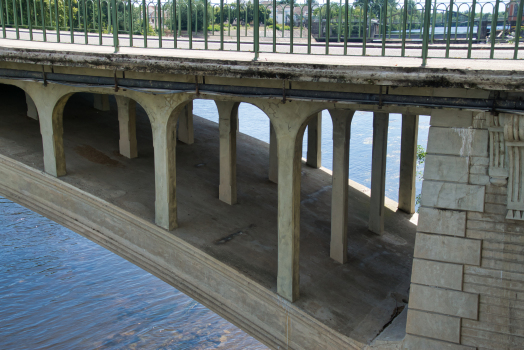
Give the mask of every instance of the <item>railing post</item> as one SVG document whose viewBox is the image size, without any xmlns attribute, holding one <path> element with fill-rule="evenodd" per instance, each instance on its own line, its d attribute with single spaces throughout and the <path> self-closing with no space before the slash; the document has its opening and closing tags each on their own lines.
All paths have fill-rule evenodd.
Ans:
<svg viewBox="0 0 524 350">
<path fill-rule="evenodd" d="M 363 21 L 364 25 L 363 30 L 363 41 L 362 52 L 362 56 L 365 56 L 366 54 L 367 31 L 368 29 L 367 19 L 368 13 L 368 0 L 364 0 L 364 6 Z"/>
<path fill-rule="evenodd" d="M 74 43 L 74 34 L 73 21 L 72 0 L 69 0 L 69 21 L 70 33 L 71 43 Z"/>
<path fill-rule="evenodd" d="M 277 9 L 276 0 L 273 0 L 273 51 L 275 54 L 276 50 L 276 34 L 277 16 Z M 311 2 L 311 0 L 307 0 L 309 1 L 310 4 Z M 238 28 L 238 24 L 237 22 L 237 26 Z M 238 29 L 237 27 L 237 31 L 238 33 Z M 238 0 L 237 0 L 237 4 L 238 2 Z M 311 6 L 311 5 L 312 4 L 308 5 Z"/>
<path fill-rule="evenodd" d="M 348 19 L 349 11 L 349 1 L 347 0 L 345 0 L 344 23 L 344 55 L 347 55 L 347 47 L 348 37 L 350 34 Z"/>
<path fill-rule="evenodd" d="M 454 0 L 450 0 L 449 10 L 448 23 L 448 27 L 446 43 L 446 58 L 449 58 L 450 41 L 451 35 L 451 31 L 453 16 L 453 8 Z M 498 3 L 499 0 L 497 0 Z"/>
<path fill-rule="evenodd" d="M 208 47 L 208 28 L 207 30 L 208 24 L 208 0 L 204 0 L 204 11 L 203 16 L 204 24 L 203 28 L 205 45 L 205 48 L 207 51 Z M 230 17 L 228 22 L 230 23 Z"/>
<path fill-rule="evenodd" d="M 189 44 L 189 49 L 192 49 L 192 0 L 188 0 L 188 9 L 187 11 L 188 15 L 187 28 Z"/>
<path fill-rule="evenodd" d="M 118 24 L 117 17 L 116 4 L 116 0 L 112 0 L 111 2 L 113 9 L 112 15 L 113 35 L 113 44 L 115 49 L 115 53 L 119 52 L 118 32 Z"/>
<path fill-rule="evenodd" d="M 157 5 L 158 10 L 157 11 L 157 25 L 159 33 L 158 32 L 159 42 L 159 48 L 162 48 L 162 29 L 163 25 L 162 18 L 162 5 L 160 0 L 158 0 Z"/>
<path fill-rule="evenodd" d="M 520 36 L 521 32 L 522 20 L 524 4 L 524 0 L 521 0 L 519 6 L 518 10 L 515 37 L 515 44 L 514 55 L 513 59 L 518 59 L 518 53 Z"/>
<path fill-rule="evenodd" d="M 16 39 L 20 39 L 19 33 L 18 18 L 17 13 L 16 0 L 13 0 L 13 13 L 14 21 L 16 32 Z"/>
<path fill-rule="evenodd" d="M 325 37 L 326 43 L 325 53 L 326 55 L 329 54 L 329 48 L 330 28 L 330 0 L 327 0 L 326 5 L 326 33 Z"/>
<path fill-rule="evenodd" d="M 27 16 L 29 33 L 30 37 L 30 41 L 34 40 L 33 39 L 33 33 L 32 26 L 31 13 L 30 4 L 29 0 L 26 1 L 27 9 Z"/>
<path fill-rule="evenodd" d="M 404 57 L 405 55 L 406 34 L 407 28 L 407 16 L 408 4 L 408 0 L 404 0 L 403 18 L 402 27 L 402 37 L 401 52 L 401 56 Z M 452 1 L 454 0 L 450 0 Z"/>
<path fill-rule="evenodd" d="M 421 66 L 425 66 L 427 63 L 428 50 L 429 36 L 429 30 L 431 14 L 431 0 L 426 0 L 424 12 L 424 24 L 423 22 L 424 28 L 423 38 L 422 57 L 423 61 Z"/>
<path fill-rule="evenodd" d="M 4 38 L 6 38 L 6 31 L 4 17 L 4 9 L 2 0 L 0 0 L 0 23 L 2 26 L 3 39 Z"/>
<path fill-rule="evenodd" d="M 224 30 L 223 26 L 224 22 L 223 12 L 224 0 L 220 0 L 220 50 L 223 50 L 224 48 Z"/>
<path fill-rule="evenodd" d="M 311 41 L 312 33 L 311 29 L 312 25 L 312 0 L 308 0 L 308 54 L 311 54 Z"/>
<path fill-rule="evenodd" d="M 255 55 L 254 60 L 256 61 L 259 57 L 259 0 L 254 0 L 254 51 Z M 291 46 L 291 51 L 292 49 L 292 44 Z"/>
<path fill-rule="evenodd" d="M 381 18 L 382 26 L 382 50 L 381 55 L 384 56 L 385 56 L 385 46 L 386 40 L 387 20 L 387 7 L 388 1 L 386 0 L 384 3 L 383 10 L 384 8 L 383 15 L 382 13 L 383 18 Z"/>
<path fill-rule="evenodd" d="M 177 0 L 173 0 L 172 5 L 172 27 L 174 44 L 174 48 L 177 48 L 177 43 L 178 29 L 176 20 L 177 20 L 176 1 Z"/>
<path fill-rule="evenodd" d="M 473 0 L 472 5 L 470 12 L 470 13 L 469 34 L 467 58 L 471 58 L 472 41 L 473 37 L 473 32 L 475 16 L 476 0 Z"/>
<path fill-rule="evenodd" d="M 499 10 L 500 0 L 496 0 L 495 10 L 492 18 L 491 25 L 490 35 L 491 43 L 490 55 L 490 59 L 494 58 L 495 41 L 496 35 L 496 30 L 498 23 L 498 14 Z"/>
</svg>

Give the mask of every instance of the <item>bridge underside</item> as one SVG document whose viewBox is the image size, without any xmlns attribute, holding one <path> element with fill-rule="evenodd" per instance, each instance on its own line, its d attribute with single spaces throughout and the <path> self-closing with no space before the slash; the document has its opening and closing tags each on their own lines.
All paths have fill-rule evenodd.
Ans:
<svg viewBox="0 0 524 350">
<path fill-rule="evenodd" d="M 397 203 L 386 199 L 385 234 L 377 235 L 368 230 L 369 190 L 350 181 L 349 194 L 349 247 L 348 264 L 340 265 L 330 258 L 331 174 L 324 169 L 314 169 L 302 164 L 300 243 L 300 298 L 290 309 L 277 294 L 277 185 L 268 180 L 269 145 L 241 133 L 237 140 L 237 168 L 238 204 L 231 206 L 219 200 L 219 131 L 216 123 L 194 116 L 195 144 L 177 143 L 177 178 L 178 228 L 170 233 L 155 226 L 155 188 L 154 155 L 151 126 L 141 107 L 137 109 L 138 159 L 129 159 L 119 155 L 119 132 L 116 105 L 109 111 L 95 110 L 85 96 L 75 94 L 64 109 L 64 144 L 68 175 L 56 179 L 43 173 L 42 143 L 38 121 L 27 117 L 23 91 L 9 86 L 1 86 L 0 103 L 4 107 L 0 123 L 1 175 L 0 193 L 80 233 L 160 277 L 247 331 L 270 346 L 310 347 L 361 348 L 370 343 L 391 319 L 392 315 L 407 303 L 416 227 L 416 217 L 397 211 Z"/>
</svg>

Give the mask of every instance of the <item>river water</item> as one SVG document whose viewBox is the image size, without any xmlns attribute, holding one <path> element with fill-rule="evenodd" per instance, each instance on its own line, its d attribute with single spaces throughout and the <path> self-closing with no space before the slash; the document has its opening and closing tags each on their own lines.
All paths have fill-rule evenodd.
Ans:
<svg viewBox="0 0 524 350">
<path fill-rule="evenodd" d="M 19 205 L 0 197 L 0 349 L 266 349 L 265 346 L 219 316 L 174 288 L 123 259 L 73 232 Z M 368 113 L 356 113 L 352 123 L 350 154 L 350 178 L 369 187 L 371 170 L 372 132 L 372 115 Z M 400 154 L 401 115 L 392 114 L 390 118 L 388 142 L 386 196 L 397 201 Z M 265 141 L 269 142 L 269 121 L 261 111 L 249 104 L 241 104 L 239 112 L 241 132 Z M 323 166 L 331 169 L 332 157 L 332 128 L 329 114 L 323 112 L 322 157 Z M 196 100 L 193 113 L 218 123 L 216 107 L 212 101 Z M 421 116 L 419 126 L 419 144 L 426 146 L 430 117 Z M 420 193 L 420 180 L 416 191 Z"/>
</svg>

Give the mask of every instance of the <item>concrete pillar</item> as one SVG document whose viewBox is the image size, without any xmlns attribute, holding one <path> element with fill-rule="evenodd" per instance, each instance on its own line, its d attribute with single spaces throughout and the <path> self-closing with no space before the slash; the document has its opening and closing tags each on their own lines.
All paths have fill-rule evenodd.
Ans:
<svg viewBox="0 0 524 350">
<path fill-rule="evenodd" d="M 193 144 L 194 142 L 193 114 L 193 101 L 189 101 L 184 108 L 179 118 L 178 135 L 178 139 L 182 142 L 186 144 Z"/>
<path fill-rule="evenodd" d="M 348 240 L 347 234 L 348 218 L 348 187 L 349 157 L 350 127 L 354 111 L 344 110 L 329 110 L 333 123 L 333 162 L 332 187 L 331 226 L 330 257 L 336 261 L 343 264 L 347 262 Z"/>
<path fill-rule="evenodd" d="M 387 155 L 387 142 L 389 118 L 389 113 L 375 112 L 373 122 L 373 143 L 372 160 L 371 183 L 370 216 L 369 214 L 369 230 L 378 234 L 382 234 L 384 230 L 384 210 L 385 188 L 386 157 Z"/>
<path fill-rule="evenodd" d="M 110 110 L 109 97 L 108 95 L 100 94 L 94 94 L 94 103 L 93 107 L 98 110 L 103 111 L 108 111 Z"/>
<path fill-rule="evenodd" d="M 284 135 L 278 136 L 278 249 L 278 264 L 277 291 L 279 295 L 292 302 L 296 301 L 299 296 L 299 254 L 300 232 L 300 188 L 301 172 L 302 138 L 305 127 L 296 135 L 291 133 Z"/>
<path fill-rule="evenodd" d="M 121 96 L 115 96 L 118 108 L 118 114 L 120 137 L 119 144 L 120 154 L 128 158 L 136 158 L 137 156 L 136 122 L 136 103 L 134 100 Z"/>
<path fill-rule="evenodd" d="M 178 227 L 177 218 L 176 187 L 176 118 L 171 118 L 167 121 L 158 122 L 152 124 L 153 134 L 155 174 L 155 220 L 156 224 L 168 230 L 172 230 Z"/>
<path fill-rule="evenodd" d="M 38 109 L 40 128 L 42 137 L 44 160 L 44 168 L 45 172 L 56 177 L 62 176 L 66 174 L 66 165 L 63 141 L 63 111 L 69 96 L 62 98 L 58 102 L 46 101 L 45 96 L 35 103 Z"/>
<path fill-rule="evenodd" d="M 236 145 L 238 110 L 239 103 L 228 101 L 215 101 L 219 114 L 220 153 L 220 174 L 219 197 L 220 200 L 231 205 L 236 204 L 237 200 L 236 177 Z"/>
<path fill-rule="evenodd" d="M 312 118 L 308 124 L 308 139 L 307 156 L 307 160 L 306 164 L 311 167 L 316 168 L 321 168 L 321 143 L 322 127 L 322 112 L 319 112 L 316 116 Z"/>
<path fill-rule="evenodd" d="M 38 120 L 38 112 L 35 104 L 31 97 L 26 93 L 25 93 L 27 108 L 27 116 L 33 119 Z"/>
<path fill-rule="evenodd" d="M 419 115 L 406 115 L 406 114 L 402 116 L 401 154 L 400 161 L 399 192 L 399 200 L 398 208 L 403 211 L 410 214 L 415 213 L 416 188 L 415 184 L 416 180 L 417 154 L 418 128 Z"/>
<path fill-rule="evenodd" d="M 278 160 L 277 143 L 277 139 L 275 130 L 272 123 L 270 121 L 270 138 L 269 161 L 269 180 L 275 183 L 278 183 Z"/>
</svg>

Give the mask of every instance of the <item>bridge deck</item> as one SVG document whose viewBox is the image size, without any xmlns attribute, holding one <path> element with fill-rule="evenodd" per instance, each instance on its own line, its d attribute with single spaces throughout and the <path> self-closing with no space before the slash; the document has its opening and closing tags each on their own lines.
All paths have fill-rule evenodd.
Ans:
<svg viewBox="0 0 524 350">
<path fill-rule="evenodd" d="M 367 189 L 350 181 L 349 224 L 350 243 L 349 262 L 341 266 L 329 258 L 330 226 L 331 177 L 328 171 L 309 168 L 304 165 L 302 172 L 301 207 L 300 300 L 293 304 L 329 327 L 359 342 L 369 343 L 388 322 L 397 307 L 404 306 L 407 301 L 416 225 L 416 218 L 396 211 L 396 203 L 386 199 L 386 232 L 382 237 L 367 231 L 369 199 Z M 177 194 L 179 227 L 171 233 L 226 264 L 269 290 L 276 292 L 277 256 L 277 185 L 267 180 L 268 144 L 242 134 L 238 136 L 238 205 L 230 206 L 218 200 L 219 169 L 218 140 L 218 124 L 195 116 L 195 141 L 193 145 L 177 144 Z M 102 112 L 92 109 L 92 104 L 77 94 L 69 100 L 64 113 L 64 140 L 68 174 L 59 179 L 154 223 L 154 175 L 152 138 L 150 124 L 144 112 L 139 110 L 137 116 L 138 158 L 131 160 L 118 155 L 118 124 L 116 111 Z M 11 87 L 1 86 L 0 101 L 3 111 L 0 121 L 0 147 L 2 154 L 37 169 L 43 170 L 41 137 L 38 122 L 25 116 L 24 93 Z"/>
</svg>

